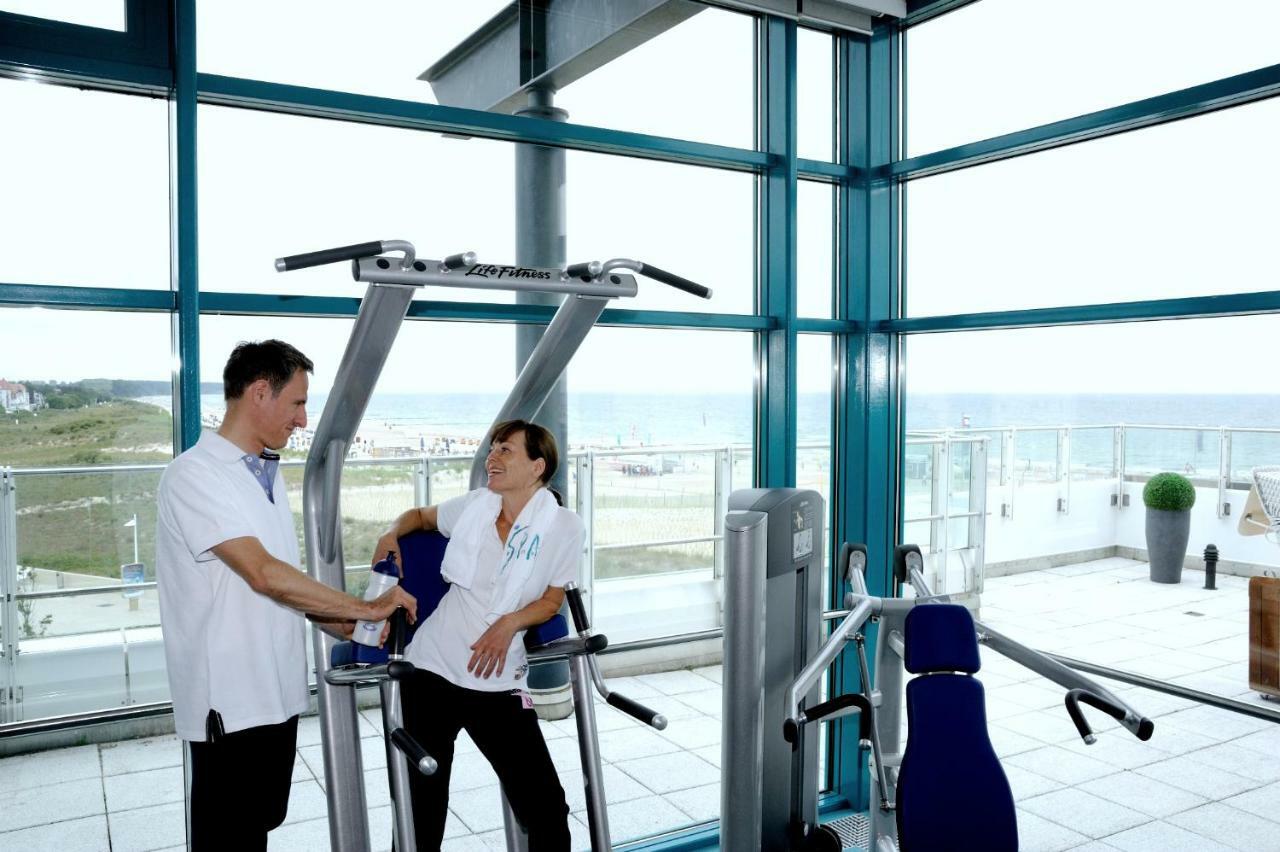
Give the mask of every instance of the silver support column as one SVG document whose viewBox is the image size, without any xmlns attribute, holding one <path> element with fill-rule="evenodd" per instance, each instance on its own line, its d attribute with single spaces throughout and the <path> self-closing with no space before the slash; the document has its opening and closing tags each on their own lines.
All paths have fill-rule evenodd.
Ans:
<svg viewBox="0 0 1280 852">
<path fill-rule="evenodd" d="M 367 290 L 314 437 L 304 471 L 303 506 L 307 569 L 312 577 L 337 589 L 345 590 L 340 493 L 343 464 L 382 369 L 406 315 L 415 290 L 411 286 L 371 284 Z M 328 671 L 331 650 L 336 640 L 323 631 L 312 628 L 331 846 L 335 852 L 369 852 L 370 840 L 354 688 L 329 684 L 323 675 Z M 394 762 L 405 763 L 404 755 L 397 749 L 388 752 L 394 774 L 400 771 Z"/>
<path fill-rule="evenodd" d="M 724 520 L 726 559 L 736 572 L 732 582 L 725 582 L 723 701 L 721 812 L 720 848 L 726 852 L 760 852 L 763 798 L 764 652 L 767 513 L 753 511 L 729 513 Z"/>
<path fill-rule="evenodd" d="M 16 478 L 10 468 L 0 468 L 0 606 L 4 607 L 0 615 L 0 722 L 14 722 L 20 719 L 16 698 L 17 684 L 17 662 L 20 616 L 16 595 L 19 590 L 16 535 Z"/>
<path fill-rule="evenodd" d="M 586 799 L 589 834 L 593 850 L 608 850 L 611 846 L 601 760 L 595 717 L 590 657 L 586 655 L 575 655 L 570 662 L 571 682 L 575 711 L 575 718 Z"/>
</svg>

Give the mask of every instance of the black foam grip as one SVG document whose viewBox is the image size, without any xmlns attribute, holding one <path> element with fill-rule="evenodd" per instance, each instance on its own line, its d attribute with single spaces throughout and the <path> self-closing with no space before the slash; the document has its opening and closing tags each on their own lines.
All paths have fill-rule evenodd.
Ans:
<svg viewBox="0 0 1280 852">
<path fill-rule="evenodd" d="M 711 291 L 705 287 L 689 280 L 646 263 L 641 264 L 640 274 L 707 300 L 711 297 Z"/>
<path fill-rule="evenodd" d="M 616 693 L 610 693 L 607 699 L 608 704 L 649 725 L 653 724 L 655 718 L 661 715 L 658 711 L 652 710 L 637 702 Z"/>
<path fill-rule="evenodd" d="M 387 663 L 387 673 L 390 678 L 397 680 L 406 679 L 414 673 L 416 668 L 412 663 L 406 660 L 394 660 Z"/>
<path fill-rule="evenodd" d="M 403 656 L 405 645 L 405 638 L 407 634 L 407 611 L 402 607 L 398 607 L 389 618 L 390 628 L 385 646 L 389 655 L 398 656 Z"/>
<path fill-rule="evenodd" d="M 571 588 L 566 590 L 566 595 L 573 620 L 575 628 L 579 633 L 586 631 L 590 629 L 590 625 L 582 599 L 580 590 L 577 588 Z"/>
<path fill-rule="evenodd" d="M 565 274 L 570 278 L 592 278 L 591 265 L 590 261 L 585 263 L 578 263 L 569 265 L 565 270 Z"/>
<path fill-rule="evenodd" d="M 347 260 L 355 260 L 380 254 L 383 250 L 382 241 L 375 241 L 327 249 L 285 257 L 280 260 L 283 266 L 282 271 L 289 271 Z"/>
<path fill-rule="evenodd" d="M 409 758 L 412 765 L 417 769 L 423 759 L 432 757 L 404 728 L 396 728 L 391 735 L 392 742 Z"/>
<path fill-rule="evenodd" d="M 912 552 L 920 554 L 919 546 L 908 544 L 896 546 L 894 553 L 893 568 L 895 580 L 900 584 L 905 584 L 909 582 L 910 577 L 910 573 L 907 567 L 907 555 Z"/>
<path fill-rule="evenodd" d="M 585 641 L 584 646 L 585 653 L 590 654 L 598 653 L 604 650 L 608 647 L 608 640 L 606 636 L 601 634 L 590 635 Z"/>
<path fill-rule="evenodd" d="M 859 707 L 859 738 L 865 740 L 870 738 L 872 718 L 872 708 L 867 698 L 863 695 L 856 693 L 849 693 L 826 701 L 805 710 L 806 723 L 812 723 L 820 721 L 826 717 L 853 706 Z"/>
<path fill-rule="evenodd" d="M 1140 719 L 1139 728 L 1135 735 L 1142 741 L 1146 741 L 1150 740 L 1154 732 L 1154 724 L 1151 719 L 1144 717 Z"/>
<path fill-rule="evenodd" d="M 783 734 L 786 741 L 792 745 L 792 750 L 795 751 L 798 745 L 799 739 L 799 726 L 794 719 L 789 718 L 784 721 Z"/>
</svg>

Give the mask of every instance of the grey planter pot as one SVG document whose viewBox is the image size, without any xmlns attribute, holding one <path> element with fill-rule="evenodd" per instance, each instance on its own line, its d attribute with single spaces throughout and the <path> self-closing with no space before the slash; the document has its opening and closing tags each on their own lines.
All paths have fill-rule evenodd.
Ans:
<svg viewBox="0 0 1280 852">
<path fill-rule="evenodd" d="M 1154 582 L 1172 584 L 1180 583 L 1189 540 L 1190 524 L 1190 510 L 1174 511 L 1146 508 L 1145 532 L 1149 559 L 1150 580 Z"/>
</svg>

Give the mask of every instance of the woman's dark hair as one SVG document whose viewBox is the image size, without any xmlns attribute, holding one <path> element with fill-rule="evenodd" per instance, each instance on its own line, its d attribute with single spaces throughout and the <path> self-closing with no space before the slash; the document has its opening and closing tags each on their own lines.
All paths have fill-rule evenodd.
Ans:
<svg viewBox="0 0 1280 852">
<path fill-rule="evenodd" d="M 540 479 L 543 485 L 548 485 L 558 468 L 558 449 L 554 436 L 545 428 L 537 424 L 522 420 L 517 419 L 500 422 L 494 426 L 490 444 L 505 442 L 518 432 L 524 432 L 527 456 L 532 460 L 542 459 L 545 463 L 544 471 Z M 557 494 L 558 501 L 562 502 Z"/>
<path fill-rule="evenodd" d="M 226 364 L 223 373 L 224 399 L 231 400 L 240 398 L 249 385 L 260 379 L 267 379 L 272 389 L 273 395 L 277 396 L 300 369 L 310 373 L 314 370 L 312 361 L 294 347 L 280 340 L 271 339 L 259 342 L 242 342 L 235 347 Z"/>
</svg>

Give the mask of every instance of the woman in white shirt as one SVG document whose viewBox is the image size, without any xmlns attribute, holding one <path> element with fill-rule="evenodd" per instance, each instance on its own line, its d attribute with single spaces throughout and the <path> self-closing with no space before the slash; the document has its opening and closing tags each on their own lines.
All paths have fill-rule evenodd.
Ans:
<svg viewBox="0 0 1280 852">
<path fill-rule="evenodd" d="M 515 419 L 496 425 L 486 465 L 488 486 L 435 506 L 416 508 L 403 513 L 377 542 L 374 562 L 393 552 L 399 564 L 398 538 L 418 529 L 438 530 L 451 539 L 440 569 L 451 587 L 434 612 L 419 627 L 405 654 L 418 670 L 402 687 L 405 727 L 439 763 L 432 776 L 411 773 L 413 815 L 420 849 L 438 849 L 444 832 L 454 741 L 464 728 L 494 768 L 516 815 L 528 834 L 530 852 L 569 850 L 568 807 L 525 684 L 528 667 L 523 641 L 524 631 L 553 617 L 563 604 L 565 584 L 577 581 L 584 531 L 580 517 L 563 508 L 547 486 L 559 465 L 555 438 L 542 426 Z"/>
</svg>

